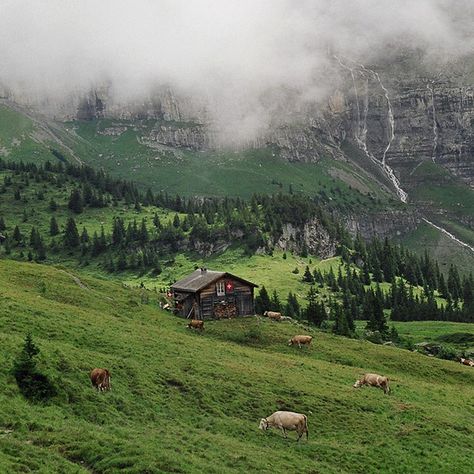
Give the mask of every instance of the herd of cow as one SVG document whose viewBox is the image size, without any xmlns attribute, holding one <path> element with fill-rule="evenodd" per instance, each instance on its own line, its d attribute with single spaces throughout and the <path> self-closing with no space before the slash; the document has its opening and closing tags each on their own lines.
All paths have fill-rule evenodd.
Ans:
<svg viewBox="0 0 474 474">
<path fill-rule="evenodd" d="M 288 411 L 276 411 L 272 415 L 261 419 L 259 428 L 265 431 L 271 428 L 281 429 L 286 439 L 287 435 L 287 431 L 297 431 L 297 440 L 298 442 L 305 433 L 308 440 L 308 428 L 307 415 Z M 383 390 L 385 394 L 389 394 L 390 390 L 388 377 L 372 373 L 366 373 L 352 385 L 355 388 L 359 388 L 365 385 L 379 388 Z M 104 391 L 111 390 L 110 377 L 110 370 L 102 368 L 94 368 L 89 375 L 93 386 L 99 391 Z M 310 345 L 312 341 L 312 336 L 306 335 L 295 335 L 288 341 L 289 345 L 296 345 L 300 348 L 304 345 Z M 204 328 L 204 321 L 192 319 L 186 326 L 191 329 L 202 331 Z M 474 367 L 474 360 L 461 358 L 460 360 L 461 364 Z M 275 314 L 271 315 L 267 311 L 265 315 L 270 318 L 279 320 Z"/>
</svg>

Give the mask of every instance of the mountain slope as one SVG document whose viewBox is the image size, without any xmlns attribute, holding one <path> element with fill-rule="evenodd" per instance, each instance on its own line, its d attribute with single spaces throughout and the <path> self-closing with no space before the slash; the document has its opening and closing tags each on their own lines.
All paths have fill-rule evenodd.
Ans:
<svg viewBox="0 0 474 474">
<path fill-rule="evenodd" d="M 308 351 L 285 346 L 289 335 L 306 330 L 289 324 L 272 324 L 252 318 L 208 323 L 203 335 L 186 331 L 184 321 L 158 310 L 152 294 L 132 291 L 110 282 L 69 274 L 58 268 L 0 260 L 0 332 L 3 362 L 0 372 L 2 470 L 12 472 L 23 470 L 78 472 L 163 472 L 286 472 L 297 469 L 306 472 L 423 472 L 467 472 L 473 464 L 470 450 L 458 448 L 469 445 L 474 423 L 473 387 L 474 373 L 467 367 L 392 348 L 337 337 L 314 331 L 315 343 Z M 47 405 L 32 405 L 23 399 L 8 372 L 28 330 L 41 350 L 41 367 L 56 380 L 60 394 Z M 261 433 L 257 428 L 259 419 L 280 407 L 305 412 L 309 417 L 310 440 L 299 445 L 275 432 Z M 394 378 L 390 397 L 375 389 L 352 390 L 351 384 L 363 371 L 377 371 Z M 112 372 L 112 392 L 96 394 L 90 385 L 87 372 L 94 366 L 107 366 Z"/>
<path fill-rule="evenodd" d="M 408 183 L 409 206 L 398 202 L 388 178 L 381 167 L 376 164 L 348 137 L 341 142 L 337 156 L 333 157 L 329 151 L 311 162 L 288 161 L 283 159 L 280 147 L 263 143 L 262 148 L 237 151 L 198 150 L 179 142 L 180 132 L 176 132 L 176 142 L 166 144 L 149 139 L 151 132 L 172 127 L 186 135 L 190 129 L 189 123 L 161 117 L 149 118 L 131 117 L 127 119 L 96 118 L 86 121 L 58 122 L 9 101 L 3 101 L 0 111 L 0 154 L 17 161 L 40 162 L 62 159 L 75 163 L 86 163 L 107 169 L 113 176 L 134 179 L 141 188 L 151 187 L 154 192 L 162 191 L 187 196 L 240 196 L 248 199 L 254 192 L 276 193 L 289 192 L 318 196 L 336 210 L 352 232 L 360 232 L 368 239 L 374 234 L 381 236 L 402 236 L 412 233 L 417 226 L 424 239 L 430 238 L 421 218 L 425 217 L 469 245 L 474 246 L 473 219 L 473 191 L 457 177 L 439 163 L 428 160 L 404 160 L 403 182 Z M 464 261 L 465 249 L 451 241 L 452 249 L 448 257 L 448 262 Z M 375 111 L 379 121 L 385 121 L 386 109 L 380 107 Z M 371 114 L 368 126 L 376 134 L 375 119 Z M 324 134 L 316 129 L 311 132 L 321 141 Z M 468 261 L 473 259 L 469 252 Z"/>
</svg>

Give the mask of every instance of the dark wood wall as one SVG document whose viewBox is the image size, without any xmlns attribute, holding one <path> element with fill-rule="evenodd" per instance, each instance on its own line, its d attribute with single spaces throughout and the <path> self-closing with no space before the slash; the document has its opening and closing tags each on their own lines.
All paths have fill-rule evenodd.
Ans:
<svg viewBox="0 0 474 474">
<path fill-rule="evenodd" d="M 174 290 L 176 313 L 183 317 L 188 317 L 196 319 L 208 319 L 220 316 L 216 312 L 217 306 L 231 308 L 235 304 L 235 316 L 254 315 L 254 289 L 252 285 L 249 285 L 236 279 L 223 277 L 204 288 L 196 293 Z M 219 282 L 223 282 L 225 287 L 226 283 L 232 282 L 233 286 L 233 291 L 221 296 L 217 296 L 217 286 Z M 195 302 L 194 311 L 190 312 Z"/>
<path fill-rule="evenodd" d="M 214 317 L 214 309 L 217 305 L 222 303 L 230 305 L 234 304 L 237 307 L 237 316 L 249 315 L 254 314 L 253 288 L 252 286 L 238 280 L 224 277 L 202 289 L 199 293 L 201 314 L 203 318 L 210 318 Z M 217 286 L 219 282 L 223 282 L 224 286 L 228 282 L 232 282 L 233 286 L 233 291 L 222 296 L 217 296 Z"/>
</svg>

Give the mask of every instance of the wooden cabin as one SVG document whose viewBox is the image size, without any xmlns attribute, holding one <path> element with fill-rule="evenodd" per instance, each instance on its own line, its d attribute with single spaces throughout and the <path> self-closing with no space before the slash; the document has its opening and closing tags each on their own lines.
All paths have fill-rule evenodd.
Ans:
<svg viewBox="0 0 474 474">
<path fill-rule="evenodd" d="M 175 313 L 186 318 L 201 319 L 218 319 L 249 315 L 253 315 L 255 311 L 254 304 L 254 290 L 258 285 L 226 272 L 213 271 L 201 268 L 171 286 Z"/>
</svg>

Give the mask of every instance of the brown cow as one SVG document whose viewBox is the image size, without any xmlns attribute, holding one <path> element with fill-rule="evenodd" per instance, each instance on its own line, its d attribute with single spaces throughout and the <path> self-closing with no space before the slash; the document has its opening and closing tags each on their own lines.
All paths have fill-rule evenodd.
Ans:
<svg viewBox="0 0 474 474">
<path fill-rule="evenodd" d="M 353 386 L 354 388 L 358 388 L 364 385 L 374 386 L 383 389 L 385 394 L 388 394 L 390 392 L 389 381 L 388 377 L 381 376 L 377 374 L 367 373 L 369 374 L 365 374 L 362 378 L 356 381 Z"/>
<path fill-rule="evenodd" d="M 265 316 L 272 320 L 277 321 L 281 321 L 282 317 L 282 316 L 280 312 L 269 311 L 265 311 L 264 313 L 264 317 Z"/>
<path fill-rule="evenodd" d="M 285 438 L 287 437 L 286 430 L 297 431 L 298 438 L 297 441 L 299 441 L 303 434 L 306 433 L 306 439 L 308 439 L 307 416 L 303 414 L 285 411 L 278 411 L 266 418 L 262 418 L 260 422 L 259 428 L 265 431 L 273 427 L 281 429 L 283 431 Z"/>
<path fill-rule="evenodd" d="M 312 341 L 312 336 L 306 335 L 294 335 L 288 342 L 289 346 L 297 344 L 300 349 L 302 345 L 310 345 Z"/>
<path fill-rule="evenodd" d="M 474 360 L 470 359 L 462 358 L 460 358 L 460 363 L 464 365 L 471 366 L 469 367 L 474 367 Z"/>
<path fill-rule="evenodd" d="M 111 378 L 110 373 L 108 369 L 96 368 L 91 371 L 90 376 L 91 382 L 94 387 L 99 391 L 104 391 L 111 390 L 110 379 Z"/>
<path fill-rule="evenodd" d="M 195 329 L 201 331 L 204 329 L 204 321 L 200 320 L 192 319 L 187 326 L 187 327 L 191 329 Z"/>
</svg>

